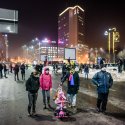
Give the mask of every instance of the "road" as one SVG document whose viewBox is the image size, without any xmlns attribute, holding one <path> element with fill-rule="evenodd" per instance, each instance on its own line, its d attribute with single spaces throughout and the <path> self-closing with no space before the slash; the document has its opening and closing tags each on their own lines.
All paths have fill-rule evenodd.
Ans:
<svg viewBox="0 0 125 125">
<path fill-rule="evenodd" d="M 63 121 L 60 120 L 54 117 L 53 112 L 54 111 L 44 110 L 43 111 L 42 95 L 40 91 L 39 92 L 37 102 L 37 110 L 36 108 L 37 113 L 37 117 L 29 117 L 27 116 L 27 112 L 28 98 L 27 93 L 25 90 L 25 81 L 17 81 L 19 82 L 14 81 L 14 76 L 13 74 L 9 74 L 7 79 L 3 78 L 4 79 L 0 79 L 0 125 L 31 125 L 29 124 L 36 125 L 71 125 L 69 124 L 76 125 L 105 125 L 116 125 L 120 124 L 121 125 L 125 125 L 125 120 L 124 122 L 125 116 L 125 112 L 124 107 L 120 107 L 116 103 L 115 101 L 120 102 L 118 101 L 122 100 L 122 105 L 124 104 L 125 100 L 124 95 L 124 91 L 123 91 L 125 88 L 124 83 L 115 83 L 111 91 L 109 101 L 107 112 L 109 112 L 108 115 L 99 114 L 95 112 L 96 98 L 96 94 L 95 90 L 96 90 L 95 86 L 92 85 L 90 80 L 85 80 L 81 78 L 80 86 L 80 91 L 78 95 L 77 102 L 78 110 L 76 114 L 72 114 L 71 117 Z M 52 98 L 54 95 L 55 91 L 58 86 L 60 79 L 61 75 L 60 73 L 58 74 L 52 74 L 53 78 L 53 91 L 51 92 L 51 96 Z M 26 71 L 26 79 L 29 77 L 33 69 L 31 68 Z M 54 108 L 56 106 L 55 105 L 52 99 L 51 97 L 51 99 L 51 103 Z M 66 91 L 66 83 L 64 83 L 64 88 Z"/>
</svg>

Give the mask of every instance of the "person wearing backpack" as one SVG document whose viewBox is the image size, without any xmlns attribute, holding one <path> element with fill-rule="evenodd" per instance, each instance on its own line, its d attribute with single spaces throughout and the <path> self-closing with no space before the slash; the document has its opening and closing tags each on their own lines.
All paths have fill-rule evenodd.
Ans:
<svg viewBox="0 0 125 125">
<path fill-rule="evenodd" d="M 29 115 L 28 113 L 29 116 L 37 114 L 36 113 L 36 102 L 38 94 L 38 91 L 40 86 L 38 73 L 35 71 L 33 72 L 32 72 L 29 78 L 26 82 L 26 91 L 28 91 L 28 96 L 29 102 L 28 107 L 28 111 Z M 32 115 L 31 112 L 31 107 L 32 109 Z"/>
<path fill-rule="evenodd" d="M 42 109 L 46 109 L 46 107 L 47 109 L 46 104 L 48 104 L 48 107 L 51 109 L 52 108 L 50 104 L 50 90 L 52 87 L 52 78 L 50 74 L 49 73 L 49 68 L 45 68 L 44 71 L 44 73 L 40 75 L 40 88 L 42 91 L 43 98 L 44 108 Z M 46 103 L 46 99 L 47 97 L 47 101 Z"/>
</svg>

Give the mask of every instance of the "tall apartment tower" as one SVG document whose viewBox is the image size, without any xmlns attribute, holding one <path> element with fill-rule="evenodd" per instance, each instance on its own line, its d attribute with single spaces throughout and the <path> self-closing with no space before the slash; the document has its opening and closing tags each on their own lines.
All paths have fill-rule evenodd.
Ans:
<svg viewBox="0 0 125 125">
<path fill-rule="evenodd" d="M 74 48 L 78 47 L 83 46 L 84 42 L 85 44 L 85 40 L 84 25 L 85 25 L 84 20 L 84 11 L 80 6 L 76 5 L 77 6 L 71 7 L 66 8 L 63 12 L 59 14 L 58 23 L 58 51 L 59 49 L 58 53 L 59 57 L 62 56 L 63 56 L 63 51 L 65 47 L 73 47 L 71 48 L 76 47 Z"/>
</svg>

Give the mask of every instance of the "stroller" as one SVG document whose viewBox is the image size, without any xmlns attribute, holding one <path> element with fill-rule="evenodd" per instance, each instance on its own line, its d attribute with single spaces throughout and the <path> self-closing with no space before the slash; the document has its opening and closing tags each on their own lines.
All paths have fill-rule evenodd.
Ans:
<svg viewBox="0 0 125 125">
<path fill-rule="evenodd" d="M 59 85 L 59 86 L 56 93 L 54 100 L 55 100 L 55 103 L 57 106 L 55 111 L 54 114 L 57 118 L 61 119 L 65 118 L 69 116 L 69 112 L 68 114 L 66 104 L 68 102 L 65 96 L 63 91 L 62 90 L 62 86 Z"/>
</svg>

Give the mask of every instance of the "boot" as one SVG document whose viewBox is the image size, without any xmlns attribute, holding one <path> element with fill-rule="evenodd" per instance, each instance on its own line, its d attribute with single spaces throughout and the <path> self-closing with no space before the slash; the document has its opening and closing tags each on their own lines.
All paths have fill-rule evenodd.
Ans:
<svg viewBox="0 0 125 125">
<path fill-rule="evenodd" d="M 37 106 L 33 106 L 32 111 L 32 115 L 36 115 L 36 109 L 35 111 L 36 107 Z"/>
<path fill-rule="evenodd" d="M 77 110 L 76 106 L 72 106 L 73 111 L 74 115 L 77 111 Z"/>
<path fill-rule="evenodd" d="M 45 103 L 43 109 L 47 109 L 46 105 Z"/>
<path fill-rule="evenodd" d="M 48 106 L 51 110 L 52 108 L 50 104 L 50 97 L 47 97 Z"/>
<path fill-rule="evenodd" d="M 31 108 L 32 107 L 28 106 L 28 116 L 31 116 Z"/>
</svg>

